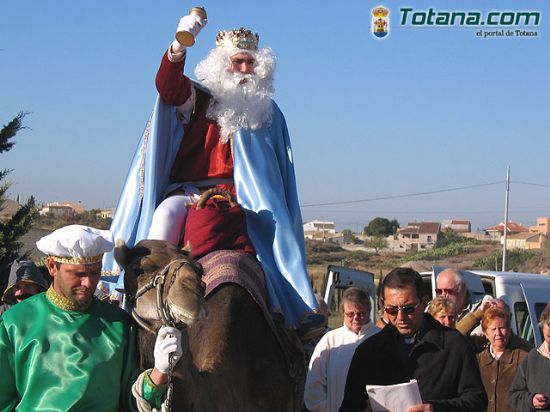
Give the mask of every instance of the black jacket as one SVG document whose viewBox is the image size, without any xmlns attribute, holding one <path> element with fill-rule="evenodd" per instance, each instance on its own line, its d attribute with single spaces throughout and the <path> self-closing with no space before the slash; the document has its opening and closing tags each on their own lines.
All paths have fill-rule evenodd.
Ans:
<svg viewBox="0 0 550 412">
<path fill-rule="evenodd" d="M 458 331 L 447 328 L 436 321 L 429 315 L 425 314 L 423 326 L 417 333 L 417 341 L 408 355 L 401 337 L 394 325 L 388 324 L 382 331 L 363 342 L 356 350 L 348 372 L 344 398 L 340 411 L 345 412 L 361 412 L 367 407 L 368 399 L 365 388 L 366 384 L 387 385 L 407 382 L 411 379 L 417 379 L 423 402 L 432 404 L 435 411 L 487 411 L 487 399 L 476 358 L 470 346 L 465 339 Z"/>
</svg>

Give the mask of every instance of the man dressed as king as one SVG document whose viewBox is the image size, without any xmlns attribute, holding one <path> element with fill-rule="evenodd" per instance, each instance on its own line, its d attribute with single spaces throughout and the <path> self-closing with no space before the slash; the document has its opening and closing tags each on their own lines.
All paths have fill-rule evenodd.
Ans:
<svg viewBox="0 0 550 412">
<path fill-rule="evenodd" d="M 164 54 L 156 78 L 156 84 L 159 96 L 154 110 L 135 155 L 110 229 L 116 238 L 123 238 L 131 246 L 143 239 L 161 239 L 180 245 L 188 211 L 186 205 L 196 202 L 202 192 L 213 187 L 221 187 L 234 194 L 246 217 L 247 233 L 264 273 L 270 311 L 282 317 L 286 326 L 303 334 L 322 324 L 324 318 L 317 313 L 318 307 L 307 273 L 301 213 L 299 206 L 291 144 L 284 116 L 272 98 L 274 93 L 273 80 L 275 57 L 271 49 L 258 47 L 259 35 L 249 30 L 241 28 L 217 33 L 216 46 L 194 70 L 198 81 L 193 81 L 184 73 L 187 47 L 175 40 Z M 191 14 L 180 19 L 178 31 L 186 28 L 196 36 L 208 21 L 203 16 Z M 107 255 L 104 261 L 104 271 L 116 271 L 112 255 Z"/>
</svg>

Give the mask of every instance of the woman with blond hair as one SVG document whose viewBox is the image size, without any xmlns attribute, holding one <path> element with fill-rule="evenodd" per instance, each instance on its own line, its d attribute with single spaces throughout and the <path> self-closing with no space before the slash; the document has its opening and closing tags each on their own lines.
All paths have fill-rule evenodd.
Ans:
<svg viewBox="0 0 550 412">
<path fill-rule="evenodd" d="M 454 302 L 447 298 L 442 296 L 438 296 L 431 301 L 426 311 L 433 316 L 432 317 L 443 325 L 454 329 L 456 323 L 457 317 L 457 313 L 456 306 Z"/>
</svg>

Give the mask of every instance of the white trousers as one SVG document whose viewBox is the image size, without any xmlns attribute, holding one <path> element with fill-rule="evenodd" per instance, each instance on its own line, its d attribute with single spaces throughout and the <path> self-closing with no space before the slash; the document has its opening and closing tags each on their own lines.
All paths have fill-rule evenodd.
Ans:
<svg viewBox="0 0 550 412">
<path fill-rule="evenodd" d="M 184 226 L 188 211 L 186 205 L 190 203 L 196 203 L 199 198 L 199 194 L 188 192 L 171 196 L 162 201 L 157 207 L 154 212 L 150 229 L 147 238 L 152 239 L 164 240 L 178 246 L 183 238 Z"/>
</svg>

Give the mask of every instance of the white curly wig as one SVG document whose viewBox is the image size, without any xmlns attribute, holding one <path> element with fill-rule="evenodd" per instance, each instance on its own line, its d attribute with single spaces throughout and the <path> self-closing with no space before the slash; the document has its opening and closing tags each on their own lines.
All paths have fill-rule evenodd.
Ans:
<svg viewBox="0 0 550 412">
<path fill-rule="evenodd" d="M 272 104 L 271 100 L 274 94 L 273 79 L 276 64 L 276 60 L 273 52 L 270 48 L 262 48 L 257 51 L 241 50 L 231 50 L 221 47 L 217 47 L 211 51 L 207 57 L 197 65 L 195 72 L 197 79 L 210 90 L 214 98 L 207 113 L 208 117 L 218 122 L 221 130 L 221 141 L 226 143 L 230 135 L 240 129 L 250 129 L 255 130 L 265 125 L 270 125 L 272 116 Z M 245 74 L 230 71 L 232 56 L 241 52 L 251 54 L 255 60 L 253 73 Z"/>
</svg>

